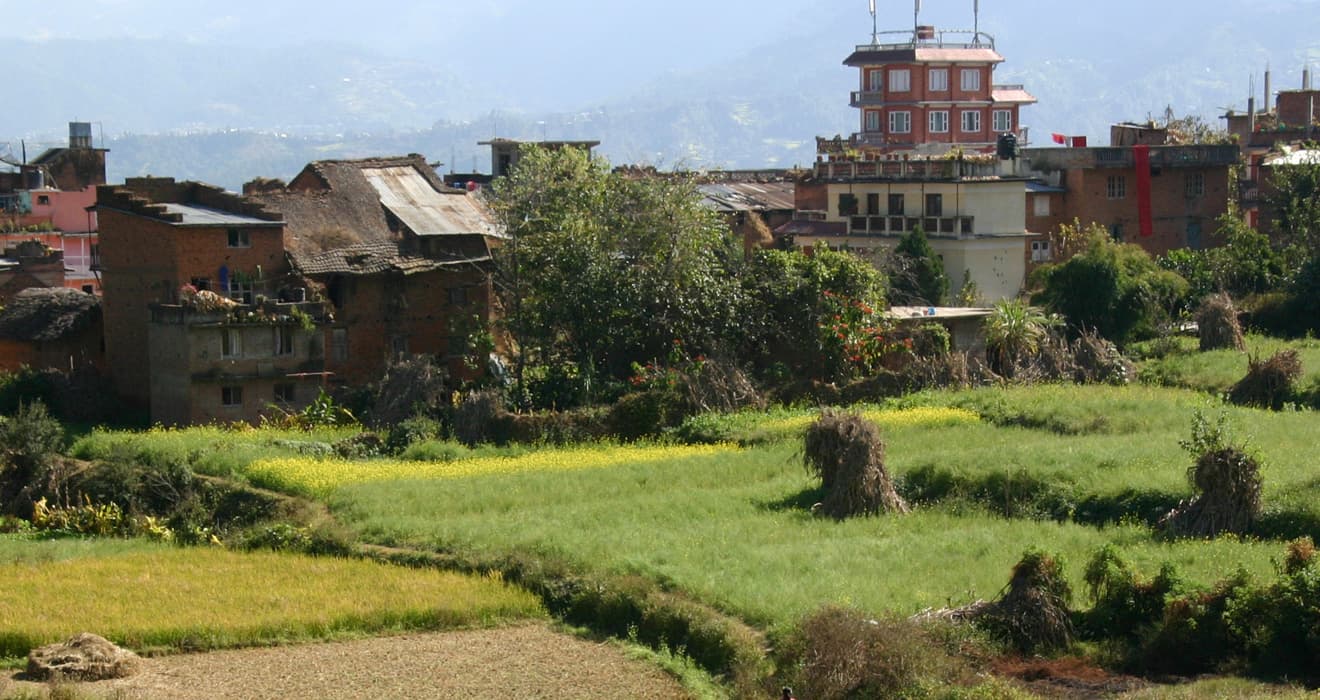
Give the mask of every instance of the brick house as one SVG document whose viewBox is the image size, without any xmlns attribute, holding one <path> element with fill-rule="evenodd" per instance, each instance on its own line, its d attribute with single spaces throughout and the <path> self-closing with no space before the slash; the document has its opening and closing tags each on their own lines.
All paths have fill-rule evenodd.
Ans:
<svg viewBox="0 0 1320 700">
<path fill-rule="evenodd" d="M 1201 249 L 1219 244 L 1214 238 L 1218 218 L 1229 210 L 1231 172 L 1240 160 L 1240 148 L 1235 145 L 1139 145 L 1120 147 L 1024 149 L 1022 156 L 1028 170 L 1052 188 L 1048 214 L 1032 229 L 1031 245 L 1048 240 L 1048 233 L 1057 229 L 1057 223 L 1080 221 L 1084 226 L 1093 222 L 1104 226 L 1117 241 L 1136 244 L 1156 256 L 1181 248 Z"/>
<path fill-rule="evenodd" d="M 150 408 L 153 421 L 169 424 L 254 421 L 272 404 L 296 409 L 314 400 L 323 377 L 324 355 L 320 332 L 308 326 L 320 307 L 278 302 L 303 284 L 291 271 L 284 250 L 284 224 L 280 216 L 234 194 L 207 185 L 164 178 L 130 178 L 125 185 L 98 187 L 97 210 L 100 216 L 106 355 L 111 378 L 122 397 Z"/>
<path fill-rule="evenodd" d="M 446 186 L 420 155 L 402 157 L 313 162 L 287 184 L 260 180 L 244 186 L 248 198 L 281 215 L 286 223 L 286 242 L 292 269 L 320 286 L 334 310 L 334 322 L 328 325 L 326 368 L 337 384 L 361 385 L 380 378 L 391 359 L 415 355 L 430 355 L 446 365 L 452 377 L 471 377 L 473 364 L 484 368 L 486 358 L 472 357 L 469 336 L 489 329 L 497 309 L 490 274 L 491 248 L 503 239 L 477 195 Z"/>
</svg>

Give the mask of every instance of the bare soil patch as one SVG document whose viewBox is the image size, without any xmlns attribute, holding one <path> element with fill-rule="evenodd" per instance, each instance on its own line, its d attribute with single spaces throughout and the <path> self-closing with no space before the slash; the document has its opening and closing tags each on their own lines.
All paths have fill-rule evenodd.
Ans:
<svg viewBox="0 0 1320 700">
<path fill-rule="evenodd" d="M 1045 698 L 1077 698 L 1092 699 L 1111 698 L 1117 695 L 1150 687 L 1150 683 L 1135 677 L 1112 673 L 1083 659 L 1072 657 L 1054 659 L 1040 659 L 1003 658 L 993 664 L 994 674 L 1017 680 L 1031 692 Z"/>
<path fill-rule="evenodd" d="M 612 645 L 595 643 L 555 632 L 541 624 L 500 629 L 413 635 L 344 642 L 242 650 L 143 659 L 142 672 L 133 678 L 80 685 L 77 689 L 91 697 L 175 700 L 244 700 L 310 698 L 329 700 L 368 698 L 587 698 L 620 697 L 676 700 L 689 697 L 677 681 L 644 662 L 630 660 Z M 0 697 L 39 686 L 0 676 Z"/>
</svg>

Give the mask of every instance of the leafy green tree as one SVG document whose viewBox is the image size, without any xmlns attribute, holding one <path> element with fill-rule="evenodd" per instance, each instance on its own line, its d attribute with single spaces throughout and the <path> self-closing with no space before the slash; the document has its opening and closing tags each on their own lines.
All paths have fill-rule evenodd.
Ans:
<svg viewBox="0 0 1320 700">
<path fill-rule="evenodd" d="M 514 346 L 514 378 L 522 385 L 529 365 L 579 379 L 582 400 L 590 400 L 600 391 L 602 380 L 626 378 L 633 363 L 664 357 L 677 338 L 693 353 L 713 353 L 729 338 L 737 324 L 740 288 L 732 269 L 741 255 L 730 231 L 715 213 L 703 207 L 694 183 L 681 177 L 635 178 L 611 171 L 607 163 L 576 149 L 551 150 L 529 146 L 510 175 L 495 182 L 489 204 L 511 238 L 495 252 L 497 290 L 503 307 L 505 328 Z"/>
<path fill-rule="evenodd" d="M 1186 294 L 1187 282 L 1176 273 L 1160 269 L 1147 253 L 1137 245 L 1116 243 L 1100 225 L 1094 225 L 1088 230 L 1085 248 L 1065 263 L 1040 267 L 1033 275 L 1033 285 L 1040 289 L 1032 301 L 1063 315 L 1074 329 L 1093 329 L 1112 342 L 1121 343 L 1155 334 L 1159 323 L 1169 316 Z"/>
<path fill-rule="evenodd" d="M 1275 225 L 1284 242 L 1304 246 L 1310 259 L 1320 257 L 1320 158 L 1305 162 L 1275 167 L 1266 203 L 1273 213 Z"/>
<path fill-rule="evenodd" d="M 852 254 L 819 246 L 809 251 L 760 250 L 748 260 L 741 273 L 744 308 L 740 316 L 741 337 L 738 356 L 749 360 L 762 376 L 775 372 L 822 379 L 835 376 L 843 370 L 832 365 L 832 356 L 823 345 L 820 331 L 833 307 L 826 293 L 842 298 L 853 299 L 877 309 L 884 309 L 884 278 L 874 266 Z"/>
<path fill-rule="evenodd" d="M 917 227 L 901 239 L 894 252 L 895 271 L 891 275 L 891 297 L 898 303 L 940 305 L 944 303 L 949 290 L 949 280 L 945 272 L 942 261 L 930 246 L 927 236 L 921 227 Z"/>
</svg>

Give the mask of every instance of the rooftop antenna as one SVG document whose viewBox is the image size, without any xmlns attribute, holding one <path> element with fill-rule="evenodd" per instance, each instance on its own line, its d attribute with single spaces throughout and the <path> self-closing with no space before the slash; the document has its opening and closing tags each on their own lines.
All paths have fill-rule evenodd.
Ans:
<svg viewBox="0 0 1320 700">
<path fill-rule="evenodd" d="M 979 0 L 974 0 L 974 31 L 973 42 L 979 44 L 980 39 L 979 24 Z"/>
<path fill-rule="evenodd" d="M 869 4 L 870 8 L 870 14 L 872 15 L 873 23 L 872 45 L 878 45 L 878 25 L 876 0 L 870 0 Z"/>
</svg>

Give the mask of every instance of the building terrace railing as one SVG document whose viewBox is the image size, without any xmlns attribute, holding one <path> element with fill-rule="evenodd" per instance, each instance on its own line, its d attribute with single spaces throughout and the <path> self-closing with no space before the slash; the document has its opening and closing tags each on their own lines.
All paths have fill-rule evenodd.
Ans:
<svg viewBox="0 0 1320 700">
<path fill-rule="evenodd" d="M 987 33 L 974 30 L 936 30 L 932 27 L 923 26 L 910 30 L 885 31 L 874 34 L 872 43 L 857 45 L 856 51 L 876 51 L 917 48 L 959 48 L 976 49 L 987 48 L 993 50 L 995 46 L 995 38 Z M 904 37 L 905 41 L 888 40 L 883 42 L 882 39 L 896 39 Z"/>
</svg>

